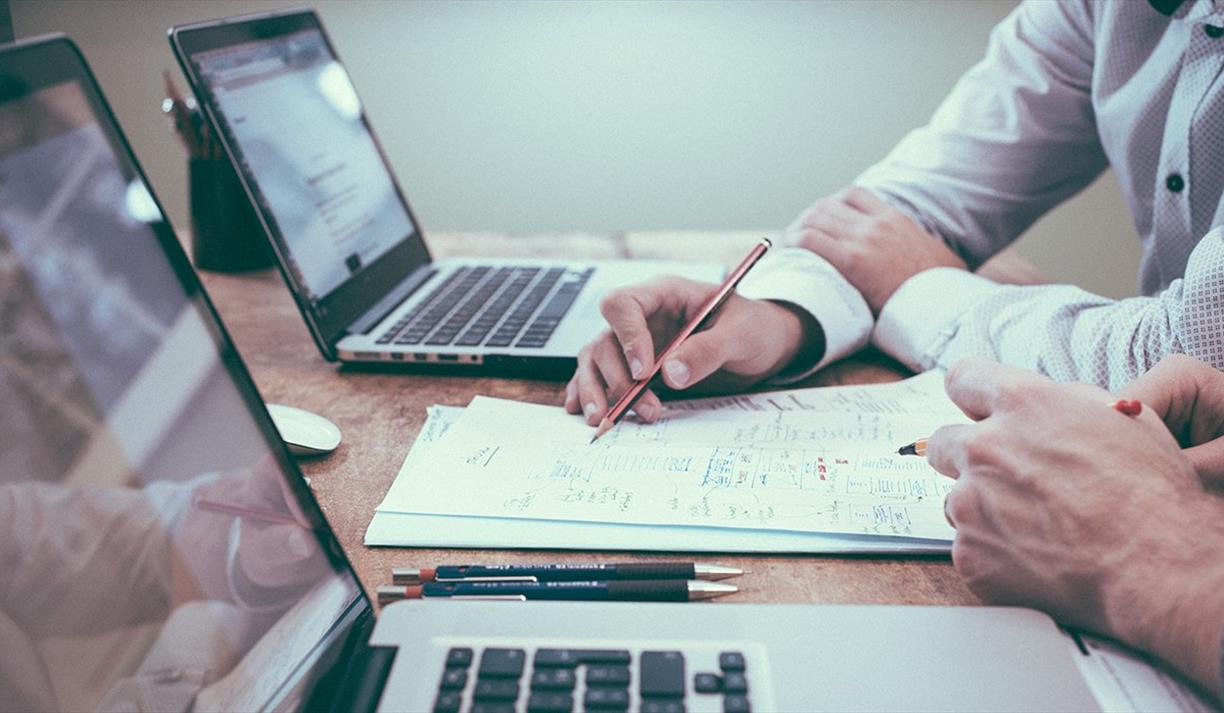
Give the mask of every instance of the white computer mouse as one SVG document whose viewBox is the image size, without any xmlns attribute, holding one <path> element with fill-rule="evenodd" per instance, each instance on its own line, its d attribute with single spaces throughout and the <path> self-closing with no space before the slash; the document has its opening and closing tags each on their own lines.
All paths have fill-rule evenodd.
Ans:
<svg viewBox="0 0 1224 713">
<path fill-rule="evenodd" d="M 322 455 L 332 452 L 341 442 L 341 430 L 329 420 L 317 414 L 298 408 L 276 404 L 267 404 L 268 411 L 281 436 L 291 453 L 298 456 L 313 456 Z"/>
</svg>

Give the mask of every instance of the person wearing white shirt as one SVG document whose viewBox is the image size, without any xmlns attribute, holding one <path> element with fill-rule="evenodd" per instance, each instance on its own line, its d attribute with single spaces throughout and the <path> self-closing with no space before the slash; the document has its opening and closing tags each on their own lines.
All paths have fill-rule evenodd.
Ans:
<svg viewBox="0 0 1224 713">
<path fill-rule="evenodd" d="M 710 328 L 690 339 L 662 369 L 668 387 L 747 385 L 765 379 L 794 381 L 871 343 L 915 371 L 946 366 L 974 354 L 1035 370 L 1059 381 L 1085 381 L 1116 390 L 1169 354 L 1186 353 L 1220 370 L 1224 365 L 1224 161 L 1217 147 L 1224 146 L 1224 4 L 1217 0 L 1071 1 L 1022 3 L 993 31 L 986 57 L 961 79 L 927 126 L 910 133 L 882 162 L 863 173 L 850 188 L 815 202 L 789 230 L 797 246 L 776 251 L 756 268 Z M 1115 170 L 1144 248 L 1137 297 L 1113 301 L 1068 285 L 1016 286 L 999 284 L 969 271 L 1011 243 L 1046 211 L 1085 187 L 1107 167 Z M 669 279 L 611 293 L 602 306 L 611 328 L 584 349 L 566 392 L 566 409 L 596 424 L 631 380 L 644 373 L 656 351 L 709 292 L 710 286 Z M 655 394 L 646 394 L 634 409 L 648 422 L 662 409 Z"/>
</svg>

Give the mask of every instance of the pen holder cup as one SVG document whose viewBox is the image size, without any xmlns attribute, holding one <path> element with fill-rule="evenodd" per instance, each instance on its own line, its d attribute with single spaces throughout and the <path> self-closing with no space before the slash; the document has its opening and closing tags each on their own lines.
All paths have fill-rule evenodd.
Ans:
<svg viewBox="0 0 1224 713">
<path fill-rule="evenodd" d="M 192 257 L 197 269 L 225 272 L 236 272 L 263 269 L 273 265 L 273 255 L 262 227 L 232 166 L 226 158 L 191 157 L 189 161 L 189 196 L 192 233 Z"/>
</svg>

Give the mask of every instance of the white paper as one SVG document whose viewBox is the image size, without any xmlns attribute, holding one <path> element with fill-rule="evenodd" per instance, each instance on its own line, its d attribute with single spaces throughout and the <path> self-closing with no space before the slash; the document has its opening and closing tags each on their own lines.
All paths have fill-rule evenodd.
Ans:
<svg viewBox="0 0 1224 713">
<path fill-rule="evenodd" d="M 953 483 L 931 469 L 924 459 L 897 457 L 894 448 L 951 420 L 963 420 L 931 374 L 898 384 L 777 392 L 715 403 L 721 410 L 701 409 L 702 403 L 674 404 L 656 424 L 623 423 L 592 446 L 589 426 L 559 408 L 477 397 L 445 435 L 410 465 L 422 473 L 445 473 L 445 487 L 392 487 L 379 511 L 541 520 L 900 536 L 950 541 L 953 533 L 942 516 L 942 498 Z M 778 410 L 782 404 L 794 404 L 794 410 Z"/>
<path fill-rule="evenodd" d="M 419 515 L 385 510 L 385 500 L 369 525 L 363 542 L 368 546 L 563 549 L 647 551 L 820 553 L 829 554 L 873 553 L 946 554 L 950 545 L 947 541 L 816 533 L 793 533 L 773 531 L 747 531 L 740 529 L 652 526 L 456 516 Z M 392 501 L 410 497 L 415 488 L 432 486 L 432 479 L 417 467 L 425 451 L 453 425 L 463 412 L 462 407 L 433 406 L 386 499 Z"/>
<path fill-rule="evenodd" d="M 1108 640 L 1080 634 L 1080 639 L 1089 652 L 1089 656 L 1077 656 L 1077 662 L 1087 682 L 1104 710 L 1110 713 L 1208 713 L 1219 710 L 1184 682 L 1164 671 L 1161 665 L 1145 655 Z"/>
</svg>

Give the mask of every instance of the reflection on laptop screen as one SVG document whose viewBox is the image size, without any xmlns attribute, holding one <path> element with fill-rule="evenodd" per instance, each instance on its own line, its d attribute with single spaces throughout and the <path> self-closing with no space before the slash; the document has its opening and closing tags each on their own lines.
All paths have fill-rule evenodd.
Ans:
<svg viewBox="0 0 1224 713">
<path fill-rule="evenodd" d="M 199 76 L 222 110 L 224 126 L 246 171 L 255 177 L 254 193 L 275 223 L 273 233 L 279 237 L 296 281 L 316 303 L 415 231 L 372 138 L 362 120 L 362 106 L 344 68 L 334 59 L 320 31 L 312 29 L 256 42 L 252 42 L 192 55 Z"/>
<path fill-rule="evenodd" d="M 321 642 L 343 614 L 362 600 L 349 571 L 325 553 L 311 528 L 301 526 L 312 517 L 293 496 L 264 430 L 255 420 L 200 296 L 187 294 L 153 232 L 163 219 L 148 191 L 95 112 L 86 86 L 73 80 L 27 91 L 12 90 L 19 78 L 0 75 L 0 315 L 0 651 L 0 710 L 250 710 L 295 699 L 289 683 L 318 657 Z M 216 503 L 261 511 L 259 518 L 217 512 Z"/>
</svg>

